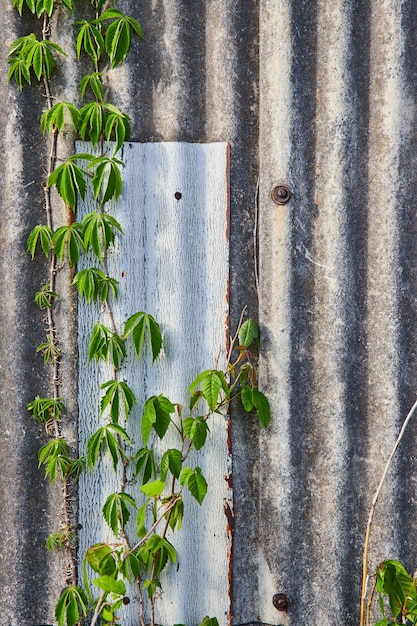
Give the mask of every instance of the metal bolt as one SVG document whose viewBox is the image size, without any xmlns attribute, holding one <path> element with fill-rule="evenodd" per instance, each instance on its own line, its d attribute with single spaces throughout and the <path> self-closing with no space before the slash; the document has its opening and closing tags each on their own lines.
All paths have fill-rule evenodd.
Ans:
<svg viewBox="0 0 417 626">
<path fill-rule="evenodd" d="M 271 194 L 272 199 L 276 204 L 280 205 L 284 205 L 289 202 L 292 196 L 292 192 L 288 186 L 284 184 L 281 184 L 274 187 Z"/>
<path fill-rule="evenodd" d="M 278 611 L 287 612 L 290 605 L 290 600 L 289 596 L 283 593 L 278 593 L 273 596 L 272 601 L 273 605 Z"/>
<path fill-rule="evenodd" d="M 178 200 L 179 200 L 183 197 L 182 196 L 181 192 L 177 191 L 176 193 L 175 191 L 174 197 Z"/>
</svg>

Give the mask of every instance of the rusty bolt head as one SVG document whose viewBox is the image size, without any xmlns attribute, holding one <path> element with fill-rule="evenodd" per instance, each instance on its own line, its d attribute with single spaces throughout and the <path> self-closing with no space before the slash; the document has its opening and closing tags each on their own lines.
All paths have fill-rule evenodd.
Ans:
<svg viewBox="0 0 417 626">
<path fill-rule="evenodd" d="M 283 593 L 278 593 L 273 596 L 272 601 L 272 602 L 274 606 L 278 611 L 287 612 L 290 605 L 290 600 L 289 596 Z"/>
<path fill-rule="evenodd" d="M 276 204 L 280 205 L 284 205 L 289 202 L 292 196 L 292 192 L 288 186 L 284 184 L 281 184 L 274 187 L 271 194 L 272 199 Z"/>
</svg>

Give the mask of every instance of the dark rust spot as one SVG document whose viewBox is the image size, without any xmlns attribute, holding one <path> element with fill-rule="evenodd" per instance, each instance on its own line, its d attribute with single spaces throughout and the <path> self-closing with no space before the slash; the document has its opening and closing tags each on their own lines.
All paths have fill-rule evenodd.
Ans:
<svg viewBox="0 0 417 626">
<path fill-rule="evenodd" d="M 287 612 L 290 605 L 290 599 L 288 595 L 282 593 L 278 593 L 273 596 L 272 601 L 273 605 L 278 611 Z"/>
<path fill-rule="evenodd" d="M 183 197 L 182 196 L 181 192 L 177 191 L 174 195 L 177 200 L 179 200 Z"/>
</svg>

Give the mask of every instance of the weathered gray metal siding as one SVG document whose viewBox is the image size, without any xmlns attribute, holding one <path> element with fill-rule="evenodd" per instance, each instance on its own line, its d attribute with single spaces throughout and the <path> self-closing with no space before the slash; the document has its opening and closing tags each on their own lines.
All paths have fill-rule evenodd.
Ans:
<svg viewBox="0 0 417 626">
<path fill-rule="evenodd" d="M 262 381 L 275 409 L 271 432 L 262 433 L 260 446 L 264 453 L 260 481 L 260 597 L 268 601 L 273 589 L 287 592 L 292 598 L 289 624 L 358 622 L 360 559 L 369 504 L 401 421 L 416 397 L 415 353 L 416 247 L 413 238 L 415 227 L 416 98 L 415 3 L 406 2 L 285 2 L 261 1 L 260 113 L 260 315 L 265 336 L 261 363 Z M 402 558 L 413 571 L 416 562 L 415 525 L 415 429 L 411 428 L 383 492 L 372 537 L 371 568 L 386 557 Z M 275 181 L 285 181 L 295 193 L 290 203 L 280 208 L 271 203 L 270 192 Z M 262 608 L 263 619 L 274 620 L 274 608 Z"/>
<path fill-rule="evenodd" d="M 133 118 L 133 141 L 228 141 L 231 149 L 230 300 L 232 325 L 246 303 L 251 315 L 258 316 L 253 239 L 256 214 L 259 234 L 259 315 L 262 327 L 261 380 L 272 406 L 272 426 L 258 438 L 258 429 L 240 414 L 233 415 L 234 517 L 233 623 L 259 622 L 298 624 L 356 624 L 359 610 L 361 552 L 368 509 L 382 466 L 404 415 L 416 396 L 416 297 L 417 9 L 414 0 L 126 0 L 122 7 L 142 22 L 146 40 L 136 43 L 128 63 L 111 75 L 110 92 Z M 6 83 L 6 67 L 0 72 L 2 165 L 1 176 L 1 272 L 5 294 L 0 312 L 2 449 L 0 457 L 3 528 L 0 611 L 6 624 L 29 626 L 50 620 L 57 589 L 52 577 L 59 572 L 42 546 L 55 504 L 36 471 L 39 429 L 29 419 L 23 406 L 37 394 L 45 376 L 35 351 L 42 321 L 32 302 L 33 286 L 41 283 L 42 266 L 29 264 L 24 251 L 27 232 L 43 218 L 39 185 L 43 175 L 37 147 L 43 144 L 36 124 L 43 105 L 32 90 L 20 95 Z M 372 566 L 385 557 L 400 557 L 413 571 L 417 562 L 415 428 L 411 428 L 390 475 L 375 519 L 371 553 Z M 3 51 L 23 30 L 9 3 L 4 1 L 1 38 Z M 281 181 L 294 190 L 291 202 L 280 209 L 270 199 L 271 188 Z M 293 601 L 288 617 L 277 614 L 271 603 L 273 593 L 286 591 Z M 76 79 L 70 57 L 65 72 L 58 77 L 56 86 L 75 91 Z M 66 384 L 73 386 L 75 362 L 66 361 Z M 68 335 L 75 337 L 75 319 L 72 315 Z M 259 212 L 255 209 L 259 174 Z"/>
</svg>

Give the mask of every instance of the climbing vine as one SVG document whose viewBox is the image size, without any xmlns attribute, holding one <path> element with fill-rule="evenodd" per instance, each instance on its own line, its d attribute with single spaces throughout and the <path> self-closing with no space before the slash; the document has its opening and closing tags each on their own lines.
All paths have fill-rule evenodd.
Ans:
<svg viewBox="0 0 417 626">
<path fill-rule="evenodd" d="M 39 464 L 51 482 L 60 481 L 62 485 L 62 519 L 58 528 L 46 541 L 48 550 L 64 550 L 68 560 L 62 594 L 57 600 L 55 616 L 59 626 L 81 624 L 115 624 L 122 605 L 128 603 L 127 585 L 135 585 L 140 607 L 138 619 L 142 626 L 155 623 L 155 605 L 162 570 L 176 563 L 177 555 L 172 538 L 181 528 L 185 512 L 183 496 L 186 490 L 201 505 L 209 487 L 200 467 L 190 462 L 190 452 L 203 449 L 210 432 L 210 419 L 226 419 L 230 403 L 239 401 L 247 412 L 256 412 L 262 425 L 267 428 L 270 418 L 269 403 L 257 386 L 251 350 L 259 342 L 259 331 L 255 322 L 242 316 L 235 334 L 231 339 L 225 368 L 204 370 L 190 383 L 187 409 L 162 394 L 148 398 L 141 409 L 141 441 L 133 441 L 126 428 L 132 409 L 137 403 L 134 393 L 120 371 L 130 350 L 141 360 L 148 345 L 153 362 L 159 357 L 164 342 L 161 327 L 149 312 L 134 311 L 120 328 L 116 324 L 112 306 L 119 296 L 117 280 L 109 275 L 107 257 L 117 238 L 124 237 L 121 226 L 109 209 L 109 201 L 116 202 L 122 191 L 122 161 L 119 156 L 123 144 L 130 136 L 129 117 L 116 106 L 105 100 L 104 79 L 106 73 L 124 62 L 130 50 L 133 37 L 143 38 L 141 24 L 133 17 L 126 15 L 110 0 L 91 0 L 85 7 L 85 18 L 72 23 L 75 0 L 11 0 L 20 15 L 27 10 L 39 19 L 41 35 L 29 34 L 14 41 L 9 49 L 9 80 L 13 80 L 20 91 L 35 82 L 42 85 L 45 108 L 40 120 L 41 129 L 49 146 L 43 192 L 45 223 L 37 225 L 28 236 L 28 251 L 33 260 L 40 253 L 48 259 L 48 276 L 34 299 L 46 318 L 46 333 L 37 349 L 51 372 L 48 397 L 37 396 L 27 405 L 34 418 L 44 425 L 50 440 L 39 450 Z M 62 424 L 65 417 L 65 398 L 61 397 L 61 353 L 59 329 L 56 324 L 57 270 L 67 263 L 74 270 L 73 286 L 87 303 L 101 303 L 108 323 L 97 321 L 92 329 L 87 359 L 109 363 L 112 369 L 112 378 L 101 385 L 101 426 L 93 433 L 81 457 L 74 455 L 62 434 Z M 102 459 L 109 459 L 120 481 L 118 491 L 109 495 L 103 504 L 101 512 L 114 537 L 113 541 L 93 544 L 83 556 L 82 576 L 78 573 L 76 545 L 77 530 L 72 519 L 69 495 L 73 483 L 85 470 L 100 472 Z M 58 4 L 68 14 L 60 19 L 70 20 L 76 32 L 74 43 L 78 60 L 90 60 L 92 71 L 81 78 L 79 89 L 81 104 L 55 100 L 51 77 L 65 51 L 51 39 L 51 27 Z M 91 147 L 91 152 L 75 153 L 62 160 L 58 152 L 58 136 L 67 128 Z M 84 199 L 89 188 L 96 204 L 95 210 L 79 220 L 78 203 Z M 69 218 L 66 224 L 56 225 L 55 190 L 68 209 Z M 153 435 L 163 442 L 169 432 L 171 446 L 160 453 L 153 444 Z M 126 527 L 131 516 L 136 516 L 136 535 L 133 539 Z M 87 267 L 76 271 L 81 256 L 88 257 Z M 205 617 L 202 624 L 215 626 L 217 619 Z"/>
</svg>

